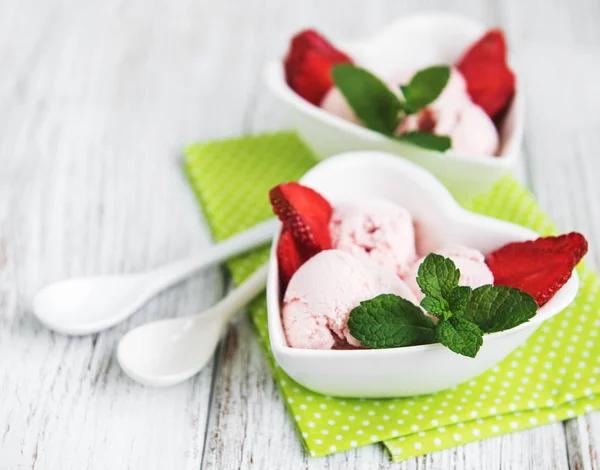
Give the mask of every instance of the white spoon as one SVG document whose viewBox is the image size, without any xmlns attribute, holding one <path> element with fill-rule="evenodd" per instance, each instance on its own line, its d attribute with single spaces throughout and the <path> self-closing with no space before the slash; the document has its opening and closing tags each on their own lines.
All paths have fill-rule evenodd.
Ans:
<svg viewBox="0 0 600 470">
<path fill-rule="evenodd" d="M 153 296 L 167 287 L 180 281 L 197 270 L 224 260 L 268 242 L 279 225 L 277 219 L 270 219 L 209 248 L 204 252 L 186 259 L 174 262 L 157 269 L 144 273 L 124 275 L 75 278 L 48 285 L 37 293 L 32 302 L 33 312 L 40 321 L 49 328 L 63 334 L 78 335 L 94 333 L 113 326 L 127 318 Z"/>
<path fill-rule="evenodd" d="M 202 313 L 184 317 L 169 319 L 148 323 L 132 330 L 121 339 L 117 351 L 117 358 L 122 369 L 133 379 L 142 384 L 157 387 L 174 385 L 191 377 L 200 371 L 211 358 L 218 343 L 223 329 L 228 324 L 232 317 L 265 288 L 268 266 L 264 265 L 260 268 L 243 283 L 216 304 Z"/>
</svg>

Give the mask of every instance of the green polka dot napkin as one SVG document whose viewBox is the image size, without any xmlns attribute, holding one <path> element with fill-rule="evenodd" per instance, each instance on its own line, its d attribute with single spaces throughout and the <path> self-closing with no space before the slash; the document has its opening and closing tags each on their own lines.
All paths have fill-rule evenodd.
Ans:
<svg viewBox="0 0 600 470">
<path fill-rule="evenodd" d="M 249 308 L 268 362 L 277 381 L 307 451 L 313 456 L 320 456 L 382 441 L 396 461 L 492 436 L 566 419 L 600 408 L 600 303 L 599 280 L 586 266 L 579 268 L 581 287 L 576 300 L 568 309 L 544 324 L 527 343 L 494 368 L 473 380 L 449 390 L 430 395 L 392 399 L 343 399 L 316 394 L 297 384 L 278 367 L 270 351 L 264 297 L 257 298 Z M 268 190 L 277 183 L 296 179 L 317 162 L 310 151 L 294 133 L 284 132 L 194 145 L 187 148 L 184 167 L 216 240 L 222 240 L 272 215 L 267 196 Z M 472 203 L 470 210 L 524 225 L 544 234 L 551 234 L 555 230 L 530 193 L 512 178 L 505 178 L 490 191 Z M 234 282 L 240 283 L 268 258 L 268 248 L 232 260 L 228 263 Z"/>
</svg>

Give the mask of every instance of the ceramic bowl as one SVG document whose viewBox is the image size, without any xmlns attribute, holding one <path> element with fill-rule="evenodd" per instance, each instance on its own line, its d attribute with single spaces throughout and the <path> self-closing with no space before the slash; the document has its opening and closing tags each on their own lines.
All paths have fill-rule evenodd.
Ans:
<svg viewBox="0 0 600 470">
<path fill-rule="evenodd" d="M 517 91 L 500 130 L 502 146 L 498 157 L 462 155 L 452 151 L 444 153 L 427 150 L 389 138 L 331 114 L 301 98 L 286 83 L 281 59 L 267 65 L 266 80 L 269 88 L 283 104 L 294 126 L 315 152 L 319 158 L 325 158 L 338 153 L 353 150 L 377 150 L 391 152 L 409 159 L 428 169 L 446 185 L 457 199 L 465 201 L 488 189 L 501 177 L 514 169 L 517 163 L 523 135 L 524 115 L 524 104 L 522 86 L 517 77 Z M 462 17 L 444 13 L 424 13 L 402 18 L 392 23 L 373 38 L 359 42 L 333 41 L 342 49 L 351 55 L 358 64 L 369 69 L 383 79 L 405 75 L 409 72 L 431 65 L 443 63 L 454 63 L 471 44 L 483 34 L 486 29 L 484 25 Z"/>
<path fill-rule="evenodd" d="M 281 320 L 277 257 L 274 252 L 279 238 L 276 234 L 271 253 L 267 286 L 268 323 L 271 346 L 276 361 L 286 373 L 299 383 L 311 390 L 328 395 L 355 397 L 395 397 L 430 393 L 449 388 L 469 380 L 495 365 L 527 340 L 543 322 L 557 314 L 572 302 L 578 289 L 577 273 L 540 309 L 533 319 L 510 330 L 485 335 L 483 345 L 474 359 L 456 354 L 438 344 L 374 350 L 314 350 L 290 348 L 287 344 Z M 412 214 L 422 233 L 427 233 L 426 246 L 418 246 L 422 254 L 448 243 L 463 244 L 477 249 L 486 254 L 509 242 L 537 238 L 538 234 L 521 226 L 470 212 L 460 207 L 447 190 L 433 175 L 414 163 L 393 155 L 375 151 L 359 151 L 338 155 L 318 164 L 299 181 L 320 192 L 333 203 L 350 199 L 370 197 L 382 197 L 403 206 Z"/>
</svg>

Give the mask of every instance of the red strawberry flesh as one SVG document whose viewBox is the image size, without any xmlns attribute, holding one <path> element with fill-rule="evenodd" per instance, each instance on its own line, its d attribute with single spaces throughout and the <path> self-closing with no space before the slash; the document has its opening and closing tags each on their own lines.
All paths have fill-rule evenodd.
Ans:
<svg viewBox="0 0 600 470">
<path fill-rule="evenodd" d="M 290 231 L 284 229 L 282 232 L 278 242 L 277 251 L 276 249 L 280 276 L 280 283 L 282 291 L 284 291 L 293 275 L 303 263 L 302 259 Z"/>
<path fill-rule="evenodd" d="M 269 196 L 274 212 L 282 222 L 285 229 L 289 230 L 304 261 L 321 251 L 332 248 L 329 226 L 332 213 L 332 207 L 324 197 L 312 189 L 295 182 L 279 184 L 270 191 Z"/>
<path fill-rule="evenodd" d="M 459 61 L 457 65 L 460 67 L 466 63 L 474 63 L 487 61 L 491 61 L 499 63 L 505 63 L 507 56 L 507 49 L 505 37 L 503 31 L 500 29 L 490 29 L 469 48 Z"/>
<path fill-rule="evenodd" d="M 508 106 L 515 91 L 516 84 L 514 75 L 508 67 L 500 63 L 485 62 L 479 63 L 468 64 L 458 68 L 467 82 L 467 90 L 473 102 L 479 105 L 490 117 L 494 118 Z"/>
<path fill-rule="evenodd" d="M 491 118 L 495 118 L 507 108 L 515 92 L 516 83 L 515 76 L 508 66 L 506 60 L 506 43 L 503 32 L 497 28 L 489 31 L 468 49 L 456 65 L 459 70 L 463 75 L 467 83 L 467 89 L 474 103 L 478 104 Z"/>
<path fill-rule="evenodd" d="M 325 95 L 333 85 L 331 70 L 337 64 L 353 62 L 349 56 L 335 48 L 331 43 L 315 30 L 309 29 L 301 32 L 292 38 L 288 52 L 284 60 L 284 65 L 286 81 L 293 90 L 312 104 L 319 105 Z"/>
<path fill-rule="evenodd" d="M 588 250 L 588 245 L 584 236 L 576 232 L 554 237 L 544 237 L 529 241 L 510 243 L 491 253 L 487 258 L 487 263 L 494 276 L 494 284 L 518 288 L 532 295 L 540 307 L 544 304 L 570 279 L 573 270 Z"/>
<path fill-rule="evenodd" d="M 573 254 L 576 265 L 588 251 L 588 242 L 582 234 L 577 232 L 573 232 L 554 237 L 542 237 L 537 240 L 537 248 L 569 253 Z"/>
</svg>

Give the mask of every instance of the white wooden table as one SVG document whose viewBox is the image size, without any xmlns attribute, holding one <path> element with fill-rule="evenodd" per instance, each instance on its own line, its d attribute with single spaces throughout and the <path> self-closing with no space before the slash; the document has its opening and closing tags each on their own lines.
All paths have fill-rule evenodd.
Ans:
<svg viewBox="0 0 600 470">
<path fill-rule="evenodd" d="M 196 312 L 222 296 L 225 281 L 219 268 L 205 271 L 153 300 L 127 322 L 105 333 L 74 339 L 49 332 L 27 311 L 30 297 L 41 285 L 70 276 L 145 270 L 209 245 L 209 236 L 179 166 L 183 143 L 287 126 L 261 81 L 265 60 L 279 54 L 292 33 L 311 24 L 330 34 L 350 37 L 369 34 L 394 17 L 425 8 L 446 8 L 505 28 L 526 88 L 528 113 L 523 172 L 535 194 L 563 230 L 580 229 L 591 241 L 590 263 L 599 266 L 600 211 L 600 3 L 595 0 L 468 0 L 378 0 L 249 0 L 227 1 L 199 0 L 0 0 L 0 469 L 196 469 L 200 468 L 313 469 L 363 468 L 442 469 L 600 469 L 600 413 L 463 446 L 393 465 L 383 447 L 375 445 L 326 458 L 310 459 L 302 449 L 247 319 L 243 318 L 229 330 L 212 363 L 198 377 L 170 389 L 148 389 L 134 383 L 122 373 L 112 354 L 118 341 L 130 328 L 151 320 Z"/>
</svg>

